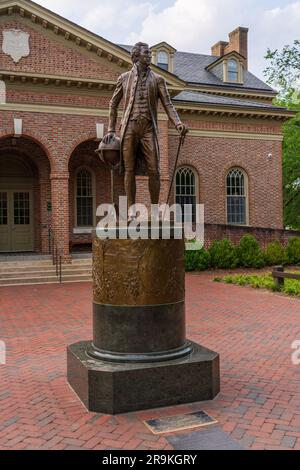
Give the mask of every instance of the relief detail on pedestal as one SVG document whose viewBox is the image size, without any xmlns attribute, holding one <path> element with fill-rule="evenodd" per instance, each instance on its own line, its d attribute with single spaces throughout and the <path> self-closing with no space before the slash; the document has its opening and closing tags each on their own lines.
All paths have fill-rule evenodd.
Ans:
<svg viewBox="0 0 300 470">
<path fill-rule="evenodd" d="M 30 34 L 24 31 L 16 29 L 9 29 L 11 30 L 6 30 L 2 32 L 3 36 L 2 51 L 7 55 L 11 57 L 15 63 L 19 62 L 22 57 L 28 57 L 30 53 L 29 40 Z"/>
<path fill-rule="evenodd" d="M 117 240 L 101 240 L 94 237 L 93 244 L 93 280 L 94 302 L 103 304 L 120 305 L 153 305 L 177 302 L 184 300 L 184 265 L 182 240 Z"/>
</svg>

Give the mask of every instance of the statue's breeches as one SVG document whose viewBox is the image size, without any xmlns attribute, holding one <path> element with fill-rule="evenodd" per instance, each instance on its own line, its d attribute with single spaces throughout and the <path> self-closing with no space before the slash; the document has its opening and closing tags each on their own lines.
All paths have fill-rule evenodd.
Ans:
<svg viewBox="0 0 300 470">
<path fill-rule="evenodd" d="M 140 152 L 144 158 L 147 168 L 148 175 L 159 175 L 158 157 L 156 148 L 155 137 L 152 122 L 147 119 L 143 118 L 139 120 L 129 120 L 123 139 L 122 152 L 123 150 L 123 160 L 125 172 L 135 172 L 136 164 L 136 160 L 138 157 L 137 153 Z"/>
</svg>

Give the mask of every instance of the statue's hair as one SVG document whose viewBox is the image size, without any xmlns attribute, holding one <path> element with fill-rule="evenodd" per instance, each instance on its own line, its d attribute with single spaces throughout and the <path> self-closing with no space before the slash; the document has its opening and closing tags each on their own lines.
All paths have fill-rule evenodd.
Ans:
<svg viewBox="0 0 300 470">
<path fill-rule="evenodd" d="M 141 48 L 144 47 L 149 47 L 148 43 L 138 42 L 133 47 L 131 51 L 131 54 L 132 62 L 135 63 L 138 61 L 141 51 Z"/>
</svg>

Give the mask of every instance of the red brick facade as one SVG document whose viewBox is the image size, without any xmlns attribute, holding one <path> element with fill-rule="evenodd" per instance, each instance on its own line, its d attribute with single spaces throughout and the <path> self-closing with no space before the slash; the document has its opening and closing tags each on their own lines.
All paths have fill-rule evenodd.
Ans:
<svg viewBox="0 0 300 470">
<path fill-rule="evenodd" d="M 0 105 L 0 158 L 7 153 L 19 155 L 21 159 L 28 160 L 33 167 L 34 241 L 34 251 L 46 253 L 48 249 L 48 234 L 50 225 L 61 252 L 67 260 L 71 244 L 90 242 L 90 235 L 76 230 L 75 189 L 76 173 L 80 167 L 89 169 L 93 179 L 94 206 L 110 201 L 110 174 L 93 151 L 99 146 L 96 137 L 96 123 L 104 123 L 104 133 L 107 129 L 108 106 L 116 78 L 130 67 L 130 63 L 115 57 L 105 50 L 106 45 L 96 53 L 91 44 L 82 45 L 83 40 L 65 34 L 14 10 L 12 14 L 0 15 L 0 33 L 13 28 L 30 33 L 30 54 L 16 63 L 0 49 L 1 70 L 6 72 L 1 78 L 6 84 L 6 104 Z M 179 164 L 191 166 L 196 173 L 198 201 L 205 204 L 205 219 L 208 224 L 226 224 L 226 195 L 225 186 L 226 174 L 230 168 L 238 167 L 244 170 L 248 178 L 249 226 L 254 227 L 265 227 L 273 229 L 282 229 L 281 121 L 270 116 L 256 117 L 216 111 L 210 113 L 179 107 L 178 111 L 182 119 L 192 130 L 184 145 Z M 159 112 L 159 139 L 161 154 L 161 200 L 165 201 L 178 143 L 178 138 L 172 131 L 164 114 Z M 138 180 L 138 202 L 149 202 L 147 178 L 141 176 Z M 23 125 L 22 136 L 14 139 L 14 122 L 16 118 L 22 119 Z M 122 178 L 116 174 L 116 194 L 124 193 Z"/>
</svg>

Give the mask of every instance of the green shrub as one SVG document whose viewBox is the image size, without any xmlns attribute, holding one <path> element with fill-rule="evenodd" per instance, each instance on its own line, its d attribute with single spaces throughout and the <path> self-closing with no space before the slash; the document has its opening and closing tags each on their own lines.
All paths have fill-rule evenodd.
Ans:
<svg viewBox="0 0 300 470">
<path fill-rule="evenodd" d="M 271 265 L 277 265 L 284 264 L 285 262 L 285 252 L 284 248 L 280 243 L 279 241 L 273 241 L 268 244 L 266 249 L 265 252 L 265 258 L 266 264 Z"/>
<path fill-rule="evenodd" d="M 238 246 L 237 247 L 237 253 L 240 266 L 248 267 L 252 267 L 259 268 L 265 266 L 264 254 L 259 245 L 256 239 L 252 235 L 248 234 L 242 237 Z"/>
<path fill-rule="evenodd" d="M 232 243 L 228 239 L 224 239 L 220 241 L 214 241 L 208 250 L 210 254 L 211 258 L 211 266 L 218 268 L 224 268 L 226 269 L 231 268 L 235 268 L 238 264 L 238 260 L 236 250 Z"/>
<path fill-rule="evenodd" d="M 300 237 L 293 237 L 289 239 L 289 240 L 285 250 L 287 262 L 290 264 L 300 264 Z"/>
<path fill-rule="evenodd" d="M 199 249 L 201 250 L 186 250 L 185 253 L 185 270 L 187 271 L 200 270 L 204 270 L 209 268 L 210 266 L 210 254 L 203 248 Z"/>
<path fill-rule="evenodd" d="M 250 275 L 244 274 L 237 274 L 224 276 L 222 280 L 229 284 L 236 284 L 242 286 L 250 286 L 254 288 L 263 288 L 271 290 L 275 292 L 283 292 L 289 295 L 300 297 L 300 281 L 293 279 L 285 279 L 284 286 L 280 287 L 275 283 L 271 273 L 260 275 L 254 274 Z"/>
</svg>

